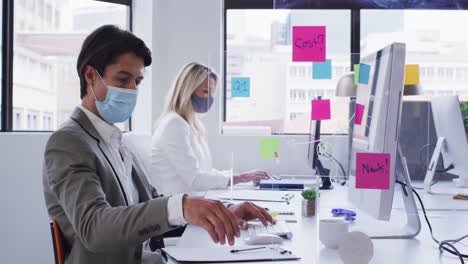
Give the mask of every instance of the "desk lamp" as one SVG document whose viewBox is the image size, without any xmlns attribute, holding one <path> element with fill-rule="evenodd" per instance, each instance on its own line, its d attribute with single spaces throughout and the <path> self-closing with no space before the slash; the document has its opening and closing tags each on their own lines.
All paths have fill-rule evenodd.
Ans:
<svg viewBox="0 0 468 264">
<path fill-rule="evenodd" d="M 356 101 L 356 96 L 357 86 L 355 82 L 354 72 L 352 72 L 344 75 L 340 78 L 337 84 L 335 92 L 335 96 L 340 97 L 350 97 L 349 109 L 348 138 L 348 164 L 346 172 L 345 179 L 349 175 L 351 156 L 352 139 L 354 124 L 354 116 Z"/>
</svg>

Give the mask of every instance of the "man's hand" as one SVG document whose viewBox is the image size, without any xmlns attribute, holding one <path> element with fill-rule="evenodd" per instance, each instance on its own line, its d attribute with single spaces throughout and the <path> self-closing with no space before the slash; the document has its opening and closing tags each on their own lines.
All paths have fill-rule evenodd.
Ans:
<svg viewBox="0 0 468 264">
<path fill-rule="evenodd" d="M 239 224 L 243 229 L 247 229 L 247 221 L 257 219 L 261 221 L 265 226 L 269 223 L 275 224 L 276 222 L 272 217 L 265 209 L 250 202 L 245 202 L 240 204 L 230 206 L 229 209 L 238 219 Z"/>
<path fill-rule="evenodd" d="M 254 184 L 258 184 L 259 180 L 270 179 L 269 175 L 266 172 L 262 171 L 251 171 L 253 172 L 249 172 L 243 173 L 237 176 L 234 176 L 233 183 L 234 181 L 234 185 L 239 184 L 237 183 L 253 182 Z"/>
<path fill-rule="evenodd" d="M 240 236 L 239 224 L 238 221 L 233 213 L 225 207 L 223 203 L 219 201 L 185 196 L 183 199 L 183 211 L 184 217 L 187 222 L 201 227 L 207 231 L 215 243 L 225 244 L 227 238 L 229 245 L 234 245 L 234 238 Z M 249 215 L 245 212 L 243 212 L 244 215 Z M 245 211 L 245 209 L 240 211 Z"/>
</svg>

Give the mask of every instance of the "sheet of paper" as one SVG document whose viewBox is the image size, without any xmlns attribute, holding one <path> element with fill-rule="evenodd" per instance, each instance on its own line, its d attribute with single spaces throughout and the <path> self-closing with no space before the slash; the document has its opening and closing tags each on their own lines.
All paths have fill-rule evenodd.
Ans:
<svg viewBox="0 0 468 264">
<path fill-rule="evenodd" d="M 388 190 L 390 186 L 390 154 L 386 153 L 356 153 L 356 189 L 377 189 Z"/>
<path fill-rule="evenodd" d="M 301 259 L 293 254 L 281 254 L 279 248 L 267 246 L 266 248 L 257 250 L 240 252 L 236 253 L 231 253 L 231 250 L 237 250 L 258 247 L 260 246 L 250 246 L 248 247 L 218 247 L 214 249 L 212 248 L 190 248 L 174 247 L 162 248 L 166 253 L 175 259 L 180 262 L 203 263 L 237 262 L 256 261 L 293 260 Z"/>
<path fill-rule="evenodd" d="M 362 124 L 363 115 L 364 115 L 365 106 L 361 104 L 356 104 L 355 109 L 355 119 L 354 117 L 355 124 L 360 125 Z"/>
<path fill-rule="evenodd" d="M 293 55 L 293 62 L 324 62 L 326 58 L 326 26 L 293 26 L 293 37 L 292 41 Z"/>
<path fill-rule="evenodd" d="M 328 59 L 324 62 L 313 62 L 312 65 L 313 69 L 312 70 L 312 78 L 315 79 L 332 79 L 332 63 L 330 59 Z"/>
<path fill-rule="evenodd" d="M 248 77 L 232 77 L 231 80 L 231 96 L 234 97 L 250 97 L 250 78 Z"/>
<path fill-rule="evenodd" d="M 419 65 L 415 64 L 408 64 L 410 65 L 405 65 L 405 79 L 404 84 L 407 85 L 418 85 L 420 82 Z"/>
<path fill-rule="evenodd" d="M 331 104 L 330 99 L 325 99 L 321 100 L 312 100 L 311 119 L 314 120 L 330 120 L 331 118 Z"/>
<path fill-rule="evenodd" d="M 369 82 L 371 66 L 367 64 L 360 64 L 359 67 L 359 77 L 358 84 L 366 84 L 366 86 Z"/>
<path fill-rule="evenodd" d="M 260 139 L 260 155 L 261 159 L 267 159 L 274 158 L 279 155 L 279 138 L 276 138 L 273 137 L 269 138 L 264 138 Z"/>
</svg>

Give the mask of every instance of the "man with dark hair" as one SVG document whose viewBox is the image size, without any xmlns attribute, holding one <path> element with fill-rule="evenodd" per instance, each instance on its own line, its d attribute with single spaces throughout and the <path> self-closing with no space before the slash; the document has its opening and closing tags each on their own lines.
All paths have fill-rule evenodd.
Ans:
<svg viewBox="0 0 468 264">
<path fill-rule="evenodd" d="M 245 203 L 227 207 L 219 201 L 190 197 L 184 194 L 180 194 L 169 197 L 161 197 L 149 183 L 138 161 L 122 143 L 122 132 L 113 124 L 127 121 L 135 108 L 138 92 L 138 86 L 144 77 L 144 69 L 151 64 L 151 53 L 142 40 L 127 31 L 108 25 L 99 28 L 87 37 L 83 44 L 78 58 L 77 67 L 81 88 L 81 105 L 76 108 L 67 122 L 50 137 L 46 147 L 43 180 L 44 193 L 49 216 L 57 222 L 63 237 L 65 264 L 80 263 L 94 264 L 109 263 L 163 263 L 158 249 L 162 234 L 186 223 L 198 225 L 205 229 L 216 243 L 232 245 L 236 236 L 240 235 L 239 226 L 245 227 L 245 221 L 257 218 L 265 224 L 273 221 L 270 215 L 262 208 L 250 203 Z"/>
</svg>

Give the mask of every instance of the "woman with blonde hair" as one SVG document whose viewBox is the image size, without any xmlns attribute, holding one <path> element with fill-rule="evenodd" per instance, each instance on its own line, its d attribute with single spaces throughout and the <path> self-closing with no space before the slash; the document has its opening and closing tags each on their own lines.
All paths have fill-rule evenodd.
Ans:
<svg viewBox="0 0 468 264">
<path fill-rule="evenodd" d="M 206 66 L 196 63 L 190 63 L 182 68 L 167 96 L 163 111 L 157 122 L 152 138 L 151 182 L 162 194 L 169 195 L 180 193 L 186 193 L 216 189 L 227 188 L 230 184 L 230 176 L 228 172 L 217 170 L 212 167 L 211 155 L 205 137 L 205 129 L 200 120 L 200 114 L 206 113 L 212 106 L 218 80 L 217 75 Z M 233 183 L 250 182 L 270 178 L 264 171 L 255 171 L 233 176 Z"/>
</svg>

